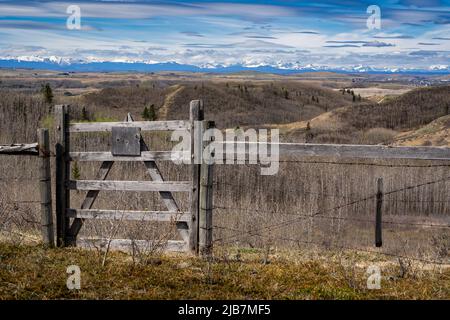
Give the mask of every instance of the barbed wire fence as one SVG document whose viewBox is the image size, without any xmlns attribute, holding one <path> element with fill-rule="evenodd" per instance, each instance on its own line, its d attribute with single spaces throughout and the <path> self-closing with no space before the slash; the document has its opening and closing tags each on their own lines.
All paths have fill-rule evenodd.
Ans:
<svg viewBox="0 0 450 320">
<path fill-rule="evenodd" d="M 39 214 L 41 201 L 38 199 L 39 195 L 38 189 L 39 185 L 39 177 L 24 178 L 22 177 L 3 178 L 0 178 L 0 184 L 2 192 L 0 194 L 0 237 L 4 240 L 19 244 L 25 241 L 39 241 L 39 230 L 41 223 Z"/>
<path fill-rule="evenodd" d="M 399 164 L 338 161 L 310 161 L 290 159 L 280 160 L 280 164 L 320 165 L 342 167 L 351 167 L 410 168 L 430 169 L 435 168 L 446 170 L 447 174 L 427 181 L 410 184 L 403 183 L 402 187 L 383 191 L 383 205 L 389 208 L 399 205 L 414 205 L 441 206 L 443 212 L 438 215 L 423 214 L 413 216 L 406 214 L 383 216 L 381 223 L 387 238 L 381 248 L 376 248 L 373 239 L 375 220 L 375 204 L 377 196 L 376 191 L 363 194 L 354 192 L 332 193 L 326 190 L 312 191 L 298 185 L 285 186 L 285 190 L 294 193 L 304 199 L 308 195 L 316 198 L 318 202 L 330 199 L 335 205 L 329 207 L 324 206 L 314 209 L 305 209 L 305 200 L 301 205 L 281 206 L 270 210 L 278 205 L 271 201 L 248 201 L 244 202 L 232 201 L 232 205 L 228 204 L 222 205 L 221 197 L 231 188 L 243 191 L 243 181 L 234 182 L 225 175 L 219 176 L 217 173 L 213 184 L 216 191 L 213 209 L 214 245 L 219 247 L 244 246 L 263 248 L 267 246 L 292 248 L 293 243 L 300 250 L 311 246 L 327 250 L 351 250 L 401 259 L 409 259 L 437 265 L 450 264 L 449 250 L 450 244 L 450 218 L 449 214 L 450 198 L 447 193 L 450 180 L 449 163 L 430 164 Z M 428 190 L 427 199 L 413 197 L 410 193 L 437 185 L 444 186 L 444 197 L 433 197 L 433 191 Z M 372 210 L 359 215 L 357 205 L 372 206 Z M 233 223 L 233 218 L 237 220 L 247 216 L 247 223 Z M 366 241 L 359 241 L 357 235 L 362 232 L 366 235 Z M 316 221 L 327 221 L 330 228 L 324 228 Z M 247 192 L 251 192 L 255 185 L 247 186 Z M 341 213 L 347 209 L 354 210 L 346 215 Z M 342 227 L 342 223 L 347 224 L 347 228 Z M 253 166 L 245 163 L 245 167 Z M 408 247 L 407 243 L 415 243 Z M 350 234 L 354 230 L 354 237 Z M 326 229 L 321 232 L 317 229 Z"/>
<path fill-rule="evenodd" d="M 49 134 L 48 129 L 37 129 L 37 143 L 0 145 L 0 240 L 18 243 L 25 241 L 40 242 L 47 246 L 52 247 L 54 241 L 53 228 L 51 184 L 51 158 L 55 156 L 50 153 Z"/>
</svg>

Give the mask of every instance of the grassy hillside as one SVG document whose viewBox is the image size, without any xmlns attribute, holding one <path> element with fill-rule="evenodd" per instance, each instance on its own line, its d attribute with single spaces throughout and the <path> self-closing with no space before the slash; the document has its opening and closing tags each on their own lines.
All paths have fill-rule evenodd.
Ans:
<svg viewBox="0 0 450 320">
<path fill-rule="evenodd" d="M 77 106 L 83 105 L 90 113 L 97 114 L 108 113 L 114 115 L 120 112 L 129 111 L 139 117 L 145 106 L 149 106 L 153 104 L 158 112 L 159 119 L 185 119 L 189 114 L 189 101 L 196 99 L 203 99 L 206 107 L 205 115 L 208 119 L 215 120 L 218 128 L 276 123 L 286 123 L 301 120 L 308 120 L 324 112 L 348 105 L 352 100 L 352 96 L 328 89 L 292 82 L 238 82 L 234 81 L 226 82 L 191 82 L 161 82 L 143 83 L 139 85 L 114 88 L 107 88 L 87 94 L 81 97 L 63 99 Z"/>
<path fill-rule="evenodd" d="M 387 99 L 380 103 L 359 103 L 336 109 L 321 115 L 309 121 L 302 121 L 281 126 L 284 133 L 291 140 L 306 140 L 317 143 L 357 143 L 368 144 L 391 143 L 399 132 L 412 130 L 416 130 L 436 119 L 450 114 L 450 85 L 441 87 L 423 88 L 414 90 L 395 98 Z"/>
<path fill-rule="evenodd" d="M 206 118 L 215 120 L 219 128 L 242 126 L 254 126 L 271 123 L 285 123 L 300 120 L 310 119 L 326 111 L 341 107 L 351 102 L 351 97 L 331 90 L 291 82 L 287 83 L 278 82 L 265 84 L 240 82 L 232 82 L 228 83 L 220 83 L 190 84 L 184 85 L 182 90 L 176 96 L 169 108 L 168 118 L 173 119 L 178 118 L 186 111 L 186 102 L 195 99 L 203 99 L 206 106 Z"/>
<path fill-rule="evenodd" d="M 416 130 L 408 131 L 400 134 L 396 136 L 394 144 L 399 145 L 413 145 L 422 146 L 426 145 L 445 146 L 450 146 L 450 114 L 439 118 L 424 126 Z"/>
<path fill-rule="evenodd" d="M 194 258 L 167 256 L 154 257 L 143 264 L 133 263 L 129 256 L 116 252 L 109 255 L 106 265 L 102 266 L 102 254 L 94 251 L 86 251 L 74 249 L 62 249 L 46 250 L 38 246 L 17 246 L 0 243 L 0 300 L 5 299 L 450 299 L 448 283 L 450 279 L 449 270 L 443 269 L 440 273 L 410 266 L 406 270 L 401 268 L 398 263 L 388 262 L 354 253 L 329 253 L 313 258 L 291 258 L 282 255 L 270 256 L 264 264 L 258 251 L 250 250 L 231 254 L 224 252 L 211 262 Z M 368 260 L 382 266 L 381 290 L 367 290 L 367 263 L 360 263 Z M 67 277 L 66 268 L 70 265 L 79 265 L 81 272 L 81 290 L 68 290 L 66 286 Z"/>
</svg>

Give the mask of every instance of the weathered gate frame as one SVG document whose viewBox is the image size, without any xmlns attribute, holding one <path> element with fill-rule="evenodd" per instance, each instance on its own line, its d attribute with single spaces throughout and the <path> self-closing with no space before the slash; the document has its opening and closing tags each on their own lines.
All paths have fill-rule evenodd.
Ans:
<svg viewBox="0 0 450 320">
<path fill-rule="evenodd" d="M 211 246 L 212 230 L 209 223 L 207 229 L 203 226 L 201 231 L 203 239 L 208 241 L 200 241 L 199 251 L 199 222 L 204 224 L 205 218 L 199 219 L 200 209 L 201 166 L 199 161 L 193 161 L 195 155 L 201 154 L 203 147 L 202 143 L 194 144 L 194 141 L 202 141 L 204 124 L 194 129 L 195 124 L 203 121 L 203 104 L 201 100 L 195 100 L 190 102 L 190 119 L 186 121 L 173 120 L 169 121 L 134 121 L 129 114 L 125 122 L 70 123 L 69 108 L 66 104 L 55 106 L 56 133 L 56 143 L 55 147 L 56 157 L 56 202 L 57 246 L 84 246 L 92 244 L 92 240 L 76 239 L 85 219 L 94 218 L 103 215 L 112 219 L 118 215 L 125 220 L 166 221 L 175 221 L 183 241 L 169 240 L 165 249 L 169 251 L 188 252 L 195 254 L 209 252 Z M 191 146 L 190 155 L 192 171 L 190 181 L 164 181 L 155 161 L 171 161 L 174 155 L 174 151 L 150 151 L 141 136 L 141 156 L 113 156 L 111 152 L 71 152 L 69 139 L 72 133 L 110 131 L 116 126 L 133 127 L 139 128 L 143 131 L 159 131 L 188 130 L 191 137 Z M 159 193 L 168 211 L 124 211 L 91 209 L 98 195 L 101 190 L 132 191 L 150 191 Z M 106 180 L 114 161 L 143 161 L 152 179 L 151 181 L 116 181 Z M 97 180 L 70 180 L 70 161 L 94 161 L 102 163 L 97 174 Z M 103 239 L 97 239 L 97 244 L 101 247 L 106 246 L 121 249 L 130 249 L 132 244 L 147 242 L 146 240 L 115 239 L 111 240 Z M 190 212 L 181 212 L 173 197 L 171 192 L 190 192 Z M 70 205 L 70 190 L 83 190 L 88 191 L 80 209 L 73 209 Z M 210 166 L 204 166 L 207 178 L 210 174 Z M 211 197 L 211 191 L 204 194 Z M 181 153 L 176 156 L 184 157 Z"/>
</svg>

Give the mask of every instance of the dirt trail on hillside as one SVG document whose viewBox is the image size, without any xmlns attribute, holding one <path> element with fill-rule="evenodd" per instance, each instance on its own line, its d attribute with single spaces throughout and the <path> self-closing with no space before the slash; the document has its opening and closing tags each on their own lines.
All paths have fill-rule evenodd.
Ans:
<svg viewBox="0 0 450 320">
<path fill-rule="evenodd" d="M 174 103 L 175 96 L 185 88 L 184 86 L 180 85 L 175 85 L 171 87 L 171 88 L 175 89 L 167 95 L 164 102 L 163 106 L 159 109 L 158 114 L 158 119 L 161 120 L 166 120 L 167 118 L 170 106 Z"/>
</svg>

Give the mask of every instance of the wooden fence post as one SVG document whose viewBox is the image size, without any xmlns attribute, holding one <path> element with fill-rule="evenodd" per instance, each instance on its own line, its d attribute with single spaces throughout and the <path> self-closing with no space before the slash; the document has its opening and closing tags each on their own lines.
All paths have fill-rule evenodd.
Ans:
<svg viewBox="0 0 450 320">
<path fill-rule="evenodd" d="M 51 181 L 50 160 L 50 146 L 48 129 L 38 129 L 38 135 L 39 157 L 40 160 L 39 167 L 40 195 L 41 209 L 41 229 L 43 244 L 49 247 L 54 247 L 54 235 L 52 211 Z"/>
<path fill-rule="evenodd" d="M 382 218 L 383 196 L 383 179 L 378 177 L 377 181 L 377 185 L 376 204 L 376 214 L 375 235 L 375 243 L 376 247 L 381 247 L 382 245 Z"/>
<path fill-rule="evenodd" d="M 56 171 L 55 177 L 56 183 L 56 210 L 57 232 L 57 246 L 61 247 L 66 245 L 66 235 L 69 228 L 69 219 L 66 218 L 66 210 L 70 205 L 70 194 L 66 186 L 66 183 L 70 177 L 70 166 L 67 160 L 69 149 L 69 141 L 68 126 L 69 122 L 68 109 L 67 105 L 56 105 L 55 110 L 56 132 L 55 136 L 56 144 L 55 148 L 56 154 L 56 161 L 55 165 Z"/>
<path fill-rule="evenodd" d="M 200 100 L 194 100 L 190 102 L 191 142 L 191 156 L 192 178 L 192 190 L 190 199 L 191 205 L 190 209 L 191 213 L 191 218 L 189 234 L 189 245 L 188 243 L 189 251 L 193 254 L 198 254 L 198 240 L 199 231 L 198 233 L 199 223 L 198 219 L 199 215 L 199 201 L 201 160 L 203 131 L 202 127 L 203 113 L 203 102 Z"/>
<path fill-rule="evenodd" d="M 209 257 L 212 253 L 212 221 L 213 199 L 213 164 L 202 163 L 201 167 L 200 182 L 200 197 L 199 204 L 200 208 L 199 217 L 199 252 L 201 256 Z M 207 129 L 211 129 L 215 127 L 215 123 L 211 121 L 205 122 L 204 126 Z M 213 137 L 211 137 L 209 141 L 213 141 Z"/>
</svg>

